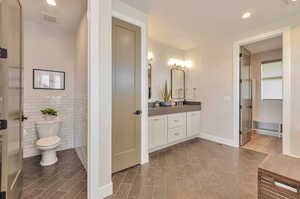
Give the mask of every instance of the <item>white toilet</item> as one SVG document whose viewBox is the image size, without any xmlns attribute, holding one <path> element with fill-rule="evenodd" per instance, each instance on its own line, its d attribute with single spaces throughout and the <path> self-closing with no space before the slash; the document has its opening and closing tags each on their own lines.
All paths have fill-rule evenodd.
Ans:
<svg viewBox="0 0 300 199">
<path fill-rule="evenodd" d="M 58 137 L 59 130 L 60 132 L 62 120 L 58 119 L 54 119 L 56 120 L 44 121 L 40 121 L 36 122 L 36 126 L 38 137 L 39 138 L 36 143 L 38 149 L 41 150 L 41 156 L 42 154 L 41 163 L 40 161 L 41 166 L 49 166 L 54 164 L 58 161 L 56 153 L 56 150 L 59 145 L 62 138 Z"/>
</svg>

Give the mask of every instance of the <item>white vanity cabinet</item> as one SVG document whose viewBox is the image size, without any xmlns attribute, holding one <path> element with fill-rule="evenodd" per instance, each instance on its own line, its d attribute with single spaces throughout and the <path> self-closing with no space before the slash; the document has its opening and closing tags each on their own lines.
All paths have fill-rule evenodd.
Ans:
<svg viewBox="0 0 300 199">
<path fill-rule="evenodd" d="M 198 135 L 200 132 L 200 111 L 197 111 L 193 112 L 188 112 L 187 115 L 187 136 L 191 136 Z"/>
<path fill-rule="evenodd" d="M 149 151 L 152 152 L 187 140 L 196 137 L 200 132 L 200 111 L 196 111 L 192 112 L 188 112 L 171 114 L 155 116 L 149 116 Z"/>
<path fill-rule="evenodd" d="M 168 143 L 170 143 L 183 139 L 187 136 L 186 125 L 186 113 L 177 113 L 179 114 L 175 114 L 167 115 L 168 121 Z"/>
<path fill-rule="evenodd" d="M 164 115 L 160 116 L 154 116 L 149 118 L 149 147 L 150 149 L 162 146 L 167 144 L 167 122 L 167 117 Z"/>
</svg>

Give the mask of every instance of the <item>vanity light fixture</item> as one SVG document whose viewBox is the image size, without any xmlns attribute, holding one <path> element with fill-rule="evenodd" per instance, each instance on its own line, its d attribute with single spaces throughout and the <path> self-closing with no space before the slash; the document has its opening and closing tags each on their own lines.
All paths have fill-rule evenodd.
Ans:
<svg viewBox="0 0 300 199">
<path fill-rule="evenodd" d="M 192 66 L 192 61 L 184 61 L 172 58 L 171 58 L 168 63 L 169 66 L 178 67 L 187 68 L 191 68 Z"/>
<path fill-rule="evenodd" d="M 148 61 L 152 61 L 154 57 L 153 53 L 150 51 L 148 53 Z"/>
<path fill-rule="evenodd" d="M 56 0 L 47 0 L 47 4 L 51 6 L 56 6 L 57 4 L 56 5 Z"/>
<path fill-rule="evenodd" d="M 184 62 L 186 63 L 184 64 L 187 68 L 191 68 L 193 64 L 192 65 L 192 61 L 189 60 Z"/>
<path fill-rule="evenodd" d="M 252 12 L 247 12 L 243 14 L 242 17 L 244 19 L 250 18 L 252 14 L 250 13 Z"/>
</svg>

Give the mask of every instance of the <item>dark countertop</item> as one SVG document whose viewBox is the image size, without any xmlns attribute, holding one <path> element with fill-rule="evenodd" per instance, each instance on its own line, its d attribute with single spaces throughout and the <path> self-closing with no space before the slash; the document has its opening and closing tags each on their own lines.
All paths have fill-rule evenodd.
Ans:
<svg viewBox="0 0 300 199">
<path fill-rule="evenodd" d="M 150 116 L 154 116 L 170 114 L 186 112 L 200 111 L 201 109 L 201 104 L 195 105 L 188 105 L 186 104 L 182 106 L 163 107 L 159 107 L 153 108 L 154 107 L 149 107 L 148 111 L 148 115 Z"/>
</svg>

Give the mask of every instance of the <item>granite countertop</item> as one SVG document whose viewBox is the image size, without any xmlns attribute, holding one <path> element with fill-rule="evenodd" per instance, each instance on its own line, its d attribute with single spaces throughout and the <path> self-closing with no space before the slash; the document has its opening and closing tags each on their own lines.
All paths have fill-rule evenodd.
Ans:
<svg viewBox="0 0 300 199">
<path fill-rule="evenodd" d="M 201 103 L 196 103 L 198 104 L 185 104 L 180 106 L 162 107 L 149 107 L 148 111 L 148 115 L 150 116 L 154 116 L 170 114 L 186 112 L 200 111 L 201 109 Z"/>
</svg>

